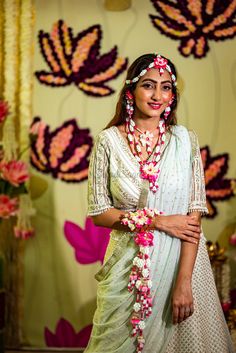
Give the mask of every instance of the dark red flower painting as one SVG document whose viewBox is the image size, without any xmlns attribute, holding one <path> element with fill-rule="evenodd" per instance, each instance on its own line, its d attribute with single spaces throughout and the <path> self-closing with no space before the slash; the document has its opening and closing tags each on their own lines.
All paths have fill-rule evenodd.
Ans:
<svg viewBox="0 0 236 353">
<path fill-rule="evenodd" d="M 224 177 L 228 169 L 228 161 L 229 157 L 227 153 L 222 154 L 212 157 L 210 154 L 210 150 L 208 146 L 201 148 L 201 155 L 204 169 L 206 189 L 207 205 L 209 213 L 206 217 L 214 218 L 217 214 L 217 209 L 214 202 L 228 199 L 234 195 L 234 189 L 235 179 L 229 179 Z"/>
<path fill-rule="evenodd" d="M 181 41 L 178 48 L 181 54 L 186 57 L 192 54 L 196 58 L 201 58 L 205 56 L 209 49 L 208 40 L 224 40 L 232 38 L 236 35 L 236 24 L 235 20 L 236 6 L 236 0 L 166 0 L 151 0 L 155 8 L 159 15 L 150 15 L 153 25 L 163 34 L 173 39 Z"/>
<path fill-rule="evenodd" d="M 31 164 L 39 171 L 43 173 L 50 174 L 55 178 L 61 179 L 62 181 L 69 182 L 80 182 L 88 177 L 88 173 L 89 157 L 93 144 L 93 140 L 88 129 L 80 129 L 75 119 L 68 120 L 59 127 L 52 131 L 50 130 L 50 126 L 43 122 L 40 117 L 35 117 L 31 126 Z"/>
<path fill-rule="evenodd" d="M 44 84 L 55 87 L 66 86 L 73 83 L 81 90 L 88 95 L 100 97 L 111 95 L 115 91 L 104 83 L 114 79 L 126 69 L 127 65 L 127 59 L 118 56 L 118 50 L 117 45 L 106 54 L 100 55 L 100 44 L 102 37 L 102 31 L 100 25 L 94 25 L 74 36 L 73 31 L 63 20 L 59 20 L 54 24 L 51 34 L 47 33 L 41 30 L 38 35 L 41 52 L 50 69 L 50 72 L 42 70 L 35 73 L 39 81 Z"/>
</svg>

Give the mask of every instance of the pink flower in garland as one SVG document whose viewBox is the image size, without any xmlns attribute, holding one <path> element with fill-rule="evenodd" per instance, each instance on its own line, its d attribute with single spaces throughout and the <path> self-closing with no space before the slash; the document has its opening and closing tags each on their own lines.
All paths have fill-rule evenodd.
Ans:
<svg viewBox="0 0 236 353">
<path fill-rule="evenodd" d="M 5 120 L 9 112 L 9 110 L 8 103 L 4 101 L 0 101 L 0 123 L 3 123 Z"/>
<path fill-rule="evenodd" d="M 197 58 L 201 58 L 204 57 L 209 49 L 208 44 L 208 40 L 224 40 L 232 38 L 236 35 L 236 27 L 234 19 L 236 11 L 236 0 L 226 0 L 222 1 L 208 0 L 151 0 L 156 10 L 159 14 L 158 16 L 150 15 L 153 25 L 163 34 L 175 40 L 180 40 L 179 52 L 186 57 L 192 54 Z"/>
<path fill-rule="evenodd" d="M 61 318 L 58 322 L 57 324 L 55 333 L 51 332 L 47 327 L 45 327 L 44 334 L 46 345 L 49 347 L 80 348 L 84 348 L 87 346 L 90 336 L 92 328 L 92 324 L 85 327 L 77 333 L 69 321 L 68 321 L 63 318 Z"/>
<path fill-rule="evenodd" d="M 27 239 L 33 237 L 35 234 L 35 230 L 31 227 L 22 228 L 15 226 L 14 229 L 14 234 L 16 238 Z"/>
<path fill-rule="evenodd" d="M 207 216 L 211 218 L 215 217 L 217 213 L 217 210 L 213 202 L 218 201 L 226 200 L 234 196 L 234 192 L 233 185 L 235 181 L 234 179 L 229 179 L 223 178 L 228 169 L 228 161 L 229 157 L 227 153 L 211 157 L 209 147 L 207 146 L 201 149 L 201 155 L 204 169 L 206 189 L 207 205 L 209 213 Z"/>
<path fill-rule="evenodd" d="M 27 164 L 25 162 L 21 161 L 11 160 L 13 161 L 6 162 L 4 161 L 0 162 L 0 174 L 3 179 L 7 181 L 14 186 L 17 187 L 26 182 L 29 178 L 29 173 Z"/>
<path fill-rule="evenodd" d="M 103 227 L 98 227 L 93 224 L 91 218 L 86 218 L 85 229 L 83 229 L 79 226 L 70 221 L 66 221 L 64 225 L 64 233 L 67 240 L 75 249 L 75 253 L 76 259 L 79 263 L 84 264 L 88 264 L 100 261 L 102 264 L 109 239 L 109 235 L 111 230 Z"/>
<path fill-rule="evenodd" d="M 234 233 L 230 236 L 229 241 L 229 243 L 234 246 L 236 246 L 236 233 Z"/>
<path fill-rule="evenodd" d="M 102 33 L 100 25 L 94 25 L 74 36 L 72 30 L 62 19 L 54 24 L 51 34 L 47 33 L 41 30 L 39 33 L 39 42 L 42 54 L 50 69 L 50 72 L 42 71 L 37 71 L 36 76 L 41 83 L 55 87 L 65 86 L 73 83 L 86 94 L 99 97 L 112 94 L 115 91 L 105 84 L 105 83 L 115 78 L 126 69 L 127 63 L 127 59 L 118 57 L 117 48 L 116 46 L 109 52 L 100 56 L 100 42 L 102 37 Z"/>
<path fill-rule="evenodd" d="M 38 170 L 43 173 L 51 174 L 55 178 L 61 179 L 66 182 L 79 182 L 87 178 L 88 172 L 88 158 L 92 149 L 93 141 L 89 129 L 81 129 L 79 128 L 75 119 L 68 120 L 59 127 L 53 131 L 50 131 L 50 127 L 46 124 L 39 117 L 35 117 L 31 126 L 31 135 L 32 139 L 31 146 L 31 164 Z"/>
<path fill-rule="evenodd" d="M 0 194 L 0 218 L 8 218 L 11 216 L 15 215 L 18 209 L 18 202 L 17 198 L 11 198 L 7 195 L 3 194 Z"/>
</svg>

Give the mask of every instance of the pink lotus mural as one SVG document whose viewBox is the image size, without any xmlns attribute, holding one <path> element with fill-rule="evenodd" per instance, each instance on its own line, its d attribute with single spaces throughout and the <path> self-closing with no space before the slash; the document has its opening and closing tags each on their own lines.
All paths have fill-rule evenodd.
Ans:
<svg viewBox="0 0 236 353">
<path fill-rule="evenodd" d="M 41 83 L 54 87 L 60 87 L 69 85 L 73 83 L 86 94 L 98 97 L 107 96 L 115 92 L 114 90 L 105 84 L 107 82 L 115 78 L 126 69 L 127 63 L 127 59 L 118 56 L 118 50 L 116 46 L 107 53 L 100 56 L 100 44 L 102 36 L 102 31 L 100 25 L 94 25 L 74 36 L 72 30 L 63 20 L 59 20 L 54 24 L 51 34 L 47 33 L 41 30 L 38 37 L 42 55 L 50 68 L 49 72 L 43 70 L 36 72 L 36 76 Z"/>
<path fill-rule="evenodd" d="M 50 347 L 63 347 L 72 348 L 81 347 L 83 348 L 87 346 L 90 336 L 92 328 L 92 324 L 85 327 L 77 333 L 69 321 L 68 321 L 63 318 L 61 318 L 58 322 L 56 328 L 55 333 L 51 332 L 47 327 L 45 327 L 44 332 L 45 341 L 47 346 Z"/>
<path fill-rule="evenodd" d="M 109 239 L 109 235 L 111 230 L 103 227 L 98 227 L 93 224 L 91 218 L 86 218 L 85 229 L 83 229 L 75 223 L 68 221 L 65 222 L 64 227 L 64 233 L 67 240 L 74 249 L 75 251 L 75 256 L 77 261 L 82 264 L 89 264 L 100 261 L 102 264 Z"/>
</svg>

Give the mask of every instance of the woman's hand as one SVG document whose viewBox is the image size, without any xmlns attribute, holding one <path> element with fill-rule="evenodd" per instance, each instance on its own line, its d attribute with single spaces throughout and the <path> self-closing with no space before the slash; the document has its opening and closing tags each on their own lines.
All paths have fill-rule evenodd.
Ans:
<svg viewBox="0 0 236 353">
<path fill-rule="evenodd" d="M 193 298 L 191 284 L 191 280 L 189 279 L 178 279 L 175 285 L 172 297 L 172 309 L 173 323 L 175 324 L 180 323 L 185 320 L 192 315 L 194 311 L 193 302 Z"/>
<path fill-rule="evenodd" d="M 192 243 L 197 244 L 200 238 L 200 223 L 196 216 L 186 215 L 171 215 L 167 216 L 159 216 L 155 217 L 151 226 L 155 229 L 157 229 L 165 232 L 172 236 L 176 237 L 182 240 Z"/>
</svg>

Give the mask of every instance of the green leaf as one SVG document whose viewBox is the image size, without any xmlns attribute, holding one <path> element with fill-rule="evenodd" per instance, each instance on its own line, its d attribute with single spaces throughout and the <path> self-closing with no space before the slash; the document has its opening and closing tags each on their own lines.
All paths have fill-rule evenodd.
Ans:
<svg viewBox="0 0 236 353">
<path fill-rule="evenodd" d="M 0 179 L 0 194 L 4 194 L 5 192 L 5 186 L 6 182 L 4 180 Z"/>
<path fill-rule="evenodd" d="M 18 187 L 12 187 L 12 189 L 11 189 L 9 194 L 12 198 L 13 197 L 17 196 L 21 194 L 25 194 L 29 192 L 28 191 L 25 185 L 26 184 L 22 184 Z"/>
</svg>

